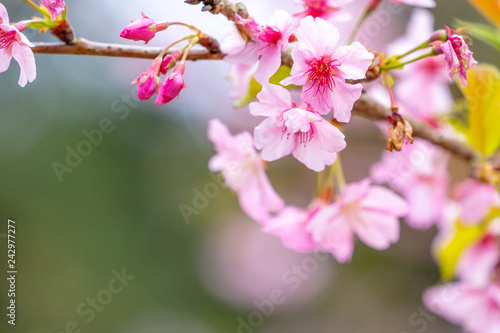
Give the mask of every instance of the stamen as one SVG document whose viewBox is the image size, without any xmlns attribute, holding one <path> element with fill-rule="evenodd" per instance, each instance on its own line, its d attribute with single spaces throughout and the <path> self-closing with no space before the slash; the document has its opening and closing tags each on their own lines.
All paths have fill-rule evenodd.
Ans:
<svg viewBox="0 0 500 333">
<path fill-rule="evenodd" d="M 17 32 L 13 30 L 11 31 L 5 32 L 2 30 L 0 30 L 0 49 L 4 49 L 6 50 L 10 48 L 15 40 L 16 33 Z"/>
<path fill-rule="evenodd" d="M 316 86 L 316 90 L 314 96 L 318 95 L 323 95 L 325 89 L 332 91 L 336 88 L 336 84 L 334 80 L 335 74 L 336 76 L 335 67 L 342 65 L 337 59 L 330 60 L 330 56 L 323 57 L 323 56 L 318 59 L 316 59 L 309 63 L 310 69 L 303 75 L 308 75 L 309 82 L 313 84 L 311 86 L 308 90 Z"/>
</svg>

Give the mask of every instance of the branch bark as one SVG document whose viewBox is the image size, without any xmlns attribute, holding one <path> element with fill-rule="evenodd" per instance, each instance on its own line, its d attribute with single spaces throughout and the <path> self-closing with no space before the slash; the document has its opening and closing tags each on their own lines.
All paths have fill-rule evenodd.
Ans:
<svg viewBox="0 0 500 333">
<path fill-rule="evenodd" d="M 96 56 L 123 57 L 149 59 L 153 59 L 161 52 L 163 48 L 157 47 L 115 44 L 109 44 L 91 41 L 87 40 L 83 38 L 79 38 L 75 44 L 69 45 L 61 43 L 36 43 L 32 49 L 34 53 L 51 54 L 92 55 Z M 428 126 L 421 123 L 410 122 L 413 128 L 413 132 L 414 136 L 419 137 L 443 148 L 467 160 L 475 159 L 476 155 L 472 149 L 460 142 L 444 137 Z M 373 120 L 387 120 L 390 111 L 363 94 L 361 98 L 354 104 L 353 113 L 360 116 Z M 193 61 L 200 60 L 221 60 L 225 55 L 222 53 L 211 53 L 208 51 L 203 50 L 201 51 L 191 51 L 186 59 Z M 293 60 L 289 54 L 284 53 L 282 57 L 282 64 L 291 67 L 293 64 Z M 361 80 L 354 80 L 348 82 L 355 83 L 370 81 L 374 78 L 368 78 Z"/>
<path fill-rule="evenodd" d="M 476 156 L 475 152 L 468 146 L 458 141 L 451 139 L 445 137 L 434 129 L 425 124 L 409 121 L 413 129 L 413 136 L 422 138 L 423 139 L 457 155 L 468 161 L 473 160 Z M 387 117 L 390 113 L 390 110 L 382 106 L 374 101 L 365 94 L 363 94 L 359 100 L 354 104 L 353 110 L 353 114 L 375 121 L 387 121 Z"/>
</svg>

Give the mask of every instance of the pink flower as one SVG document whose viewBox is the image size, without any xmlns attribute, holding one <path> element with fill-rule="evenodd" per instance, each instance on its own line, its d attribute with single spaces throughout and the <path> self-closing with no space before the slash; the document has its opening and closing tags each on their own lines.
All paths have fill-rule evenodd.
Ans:
<svg viewBox="0 0 500 333">
<path fill-rule="evenodd" d="M 58 16 L 64 12 L 66 6 L 64 0 L 41 0 L 42 4 L 47 8 L 51 16 L 51 21 L 55 21 L 57 17 Z"/>
<path fill-rule="evenodd" d="M 464 252 L 460 257 L 456 267 L 457 274 L 460 280 L 474 286 L 485 286 L 495 277 L 496 267 L 500 261 L 500 242 L 497 235 L 490 231 L 477 242 L 464 251 Z"/>
<path fill-rule="evenodd" d="M 267 116 L 268 118 L 255 128 L 254 135 L 256 149 L 262 149 L 262 158 L 267 161 L 273 161 L 285 156 L 291 154 L 310 169 L 318 172 L 324 169 L 326 165 L 332 165 L 336 159 L 336 153 L 344 149 L 346 145 L 343 134 L 338 129 L 315 112 L 295 107 L 288 90 L 280 86 L 274 85 L 263 86 L 263 90 L 257 95 L 260 102 L 249 103 L 250 113 L 255 116 Z"/>
<path fill-rule="evenodd" d="M 386 183 L 401 194 L 409 203 L 410 211 L 405 220 L 412 228 L 425 229 L 442 220 L 444 208 L 447 201 L 448 184 L 449 184 L 447 167 L 448 161 L 448 155 L 434 145 L 422 140 L 416 139 L 412 145 L 408 145 L 401 152 L 395 153 L 384 151 L 381 161 L 372 166 L 370 174 L 373 180 L 380 183 Z"/>
<path fill-rule="evenodd" d="M 318 17 L 323 19 L 328 20 L 333 17 L 339 21 L 347 21 L 353 18 L 349 13 L 339 13 L 342 7 L 352 2 L 354 0 L 300 0 L 299 3 L 303 4 L 304 10 L 298 13 L 294 14 L 294 16 L 301 18 L 309 16 L 316 18 Z"/>
<path fill-rule="evenodd" d="M 122 32 L 120 33 L 120 37 L 136 41 L 140 40 L 145 41 L 146 45 L 153 37 L 155 37 L 156 32 L 164 30 L 168 27 L 168 23 L 165 22 L 157 23 L 152 19 L 146 16 L 142 12 L 142 18 L 137 20 L 132 21 L 132 23 L 126 26 Z"/>
<path fill-rule="evenodd" d="M 449 89 L 449 81 L 446 71 L 445 65 L 440 57 L 428 57 L 416 62 L 406 65 L 404 71 L 399 71 L 397 82 L 394 87 L 394 93 L 403 114 L 434 125 L 436 124 L 436 119 L 444 113 L 449 111 L 453 105 L 453 99 Z M 414 9 L 409 21 L 406 33 L 389 44 L 388 49 L 388 55 L 402 54 L 426 41 L 434 31 L 434 18 L 430 11 L 422 9 Z M 422 53 L 414 53 L 415 57 L 427 52 L 424 49 Z M 427 103 L 421 103 L 424 99 Z"/>
<path fill-rule="evenodd" d="M 498 237 L 498 221 L 489 225 L 489 229 L 484 237 L 470 247 L 461 255 L 457 264 L 458 281 L 430 288 L 424 292 L 423 299 L 424 303 L 429 309 L 455 324 L 463 326 L 465 331 L 473 333 L 495 333 L 500 331 L 500 284 L 498 280 L 500 257 L 500 243 Z"/>
<path fill-rule="evenodd" d="M 408 204 L 402 199 L 388 189 L 378 186 L 372 186 L 370 179 L 365 179 L 360 182 L 348 184 L 337 201 L 321 209 L 314 217 L 307 227 L 314 240 L 322 250 L 330 252 L 340 262 L 345 262 L 351 259 L 354 248 L 354 235 L 358 236 L 361 241 L 373 248 L 379 250 L 384 250 L 399 239 L 399 223 L 398 218 L 407 214 L 409 210 Z"/>
<path fill-rule="evenodd" d="M 468 179 L 458 185 L 455 191 L 455 196 L 461 209 L 461 219 L 463 223 L 468 225 L 481 223 L 493 206 L 500 207 L 500 197 L 496 189 L 492 185 L 473 179 Z"/>
<path fill-rule="evenodd" d="M 445 42 L 434 42 L 433 45 L 438 45 L 445 55 L 445 63 L 449 73 L 450 80 L 453 80 L 454 75 L 459 74 L 463 88 L 467 85 L 467 71 L 478 64 L 472 57 L 473 53 L 469 49 L 462 36 L 457 34 L 446 26 L 448 33 L 448 40 Z"/>
<path fill-rule="evenodd" d="M 26 29 L 26 25 L 21 23 L 14 25 L 10 25 L 7 10 L 0 2 L 0 73 L 5 72 L 9 67 L 12 58 L 14 58 L 18 63 L 20 67 L 20 75 L 18 83 L 23 88 L 28 82 L 32 82 L 36 77 L 36 68 L 34 55 L 31 49 L 34 46 L 21 31 Z"/>
<path fill-rule="evenodd" d="M 243 211 L 252 218 L 260 223 L 264 223 L 269 217 L 270 212 L 279 212 L 284 206 L 284 202 L 275 191 L 271 185 L 265 173 L 264 164 L 253 147 L 253 140 L 249 132 L 243 132 L 233 136 L 229 132 L 227 128 L 217 119 L 214 119 L 209 122 L 208 133 L 208 137 L 214 144 L 217 154 L 210 159 L 209 164 L 209 169 L 213 172 L 221 171 L 226 183 L 228 187 L 237 192 L 240 205 Z"/>
<path fill-rule="evenodd" d="M 254 75 L 255 79 L 262 84 L 266 84 L 271 76 L 277 71 L 281 64 L 281 52 L 287 50 L 289 38 L 293 31 L 293 27 L 291 18 L 289 14 L 282 10 L 278 10 L 274 14 L 270 21 L 270 24 L 260 29 L 253 19 L 238 19 L 237 22 L 247 28 L 252 38 L 252 41 L 245 41 L 238 33 L 234 33 L 226 39 L 222 45 L 222 49 L 227 55 L 224 60 L 234 63 L 253 65 L 258 61 L 258 65 Z"/>
<path fill-rule="evenodd" d="M 165 79 L 160 88 L 155 103 L 159 105 L 165 104 L 171 101 L 178 96 L 181 90 L 186 87 L 183 76 L 185 66 L 182 62 L 175 67 L 173 72 Z"/>
<path fill-rule="evenodd" d="M 280 237 L 284 246 L 299 252 L 310 252 L 315 251 L 318 247 L 311 234 L 306 230 L 307 226 L 315 215 L 320 209 L 320 204 L 313 204 L 311 209 L 302 209 L 292 206 L 288 206 L 282 210 L 279 214 L 268 220 L 264 226 L 263 231 Z"/>
<path fill-rule="evenodd" d="M 292 52 L 294 62 L 290 76 L 279 82 L 284 85 L 292 84 L 302 86 L 302 98 L 312 109 L 320 114 L 327 114 L 332 108 L 335 119 L 341 122 L 349 122 L 351 115 L 351 111 L 354 103 L 360 96 L 363 88 L 361 84 L 346 84 L 345 79 L 361 79 L 365 77 L 366 71 L 372 62 L 373 54 L 369 53 L 360 43 L 356 42 L 348 46 L 337 46 L 339 35 L 338 29 L 320 18 L 314 19 L 310 16 L 301 20 L 296 36 L 298 40 L 296 47 Z"/>
</svg>

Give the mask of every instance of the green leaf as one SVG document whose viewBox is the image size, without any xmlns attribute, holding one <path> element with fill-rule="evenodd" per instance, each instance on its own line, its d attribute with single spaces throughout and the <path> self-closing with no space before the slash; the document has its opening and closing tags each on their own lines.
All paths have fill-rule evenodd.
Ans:
<svg viewBox="0 0 500 333">
<path fill-rule="evenodd" d="M 467 86 L 462 88 L 462 90 L 467 99 L 469 107 L 469 129 L 471 144 L 477 151 L 485 156 L 488 156 L 494 153 L 500 145 L 500 72 L 496 67 L 489 65 L 479 65 L 468 71 L 468 82 Z"/>
<path fill-rule="evenodd" d="M 456 20 L 456 24 L 459 26 L 462 26 L 468 29 L 470 35 L 494 47 L 498 51 L 500 51 L 500 29 L 493 27 L 487 25 L 464 21 L 460 20 Z"/>
</svg>

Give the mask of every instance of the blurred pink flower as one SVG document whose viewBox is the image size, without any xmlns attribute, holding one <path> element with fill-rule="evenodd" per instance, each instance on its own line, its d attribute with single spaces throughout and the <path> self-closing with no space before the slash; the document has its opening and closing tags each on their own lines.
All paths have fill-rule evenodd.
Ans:
<svg viewBox="0 0 500 333">
<path fill-rule="evenodd" d="M 393 243 L 398 242 L 400 229 L 398 218 L 407 214 L 409 210 L 408 204 L 401 198 L 388 189 L 378 186 L 373 186 L 368 178 L 359 182 L 349 184 L 343 191 L 337 201 L 323 208 L 316 214 L 307 227 L 320 249 L 331 253 L 340 262 L 349 261 L 352 257 L 354 246 L 354 237 L 355 233 L 366 245 L 378 250 L 385 250 Z"/>
<path fill-rule="evenodd" d="M 282 210 L 279 214 L 270 219 L 263 227 L 263 231 L 280 237 L 284 246 L 299 252 L 314 252 L 318 247 L 312 236 L 306 229 L 307 226 L 311 220 L 320 208 L 320 204 L 314 204 L 311 209 L 303 209 L 292 206 L 288 206 Z"/>
<path fill-rule="evenodd" d="M 209 164 L 209 169 L 213 172 L 221 172 L 228 187 L 237 192 L 240 205 L 243 211 L 252 218 L 258 222 L 263 223 L 269 218 L 270 212 L 278 212 L 284 208 L 284 202 L 275 191 L 269 181 L 265 173 L 264 163 L 260 158 L 253 146 L 253 142 L 251 134 L 245 131 L 234 136 L 230 134 L 226 126 L 217 119 L 214 119 L 209 122 L 208 133 L 208 137 L 213 143 L 217 154 L 210 159 Z"/>
<path fill-rule="evenodd" d="M 173 72 L 166 78 L 159 89 L 157 98 L 155 103 L 159 105 L 165 104 L 171 101 L 178 96 L 181 90 L 186 87 L 183 76 L 185 65 L 181 62 L 175 67 Z"/>
<path fill-rule="evenodd" d="M 292 153 L 295 158 L 314 171 L 322 171 L 326 165 L 332 165 L 336 159 L 336 152 L 343 150 L 346 146 L 344 136 L 339 129 L 314 112 L 300 108 L 296 108 L 288 90 L 280 86 L 267 84 L 257 96 L 261 102 L 250 103 L 250 113 L 255 116 L 268 116 L 265 120 L 255 128 L 254 133 L 255 147 L 262 150 L 262 158 L 267 161 L 273 161 Z"/>
<path fill-rule="evenodd" d="M 492 282 L 485 287 L 478 287 L 462 282 L 454 282 L 427 289 L 424 293 L 423 298 L 424 305 L 433 312 L 443 317 L 454 324 L 463 326 L 464 331 L 471 333 L 495 333 L 500 332 L 500 282 Z"/>
<path fill-rule="evenodd" d="M 423 298 L 424 303 L 429 309 L 455 324 L 463 326 L 465 331 L 473 333 L 494 333 L 500 331 L 500 284 L 498 280 L 500 257 L 500 243 L 498 238 L 499 230 L 498 220 L 490 224 L 489 229 L 484 237 L 464 251 L 457 263 L 457 273 L 459 280 L 454 283 L 450 283 L 427 289 L 424 293 Z"/>
<path fill-rule="evenodd" d="M 161 23 L 157 23 L 152 19 L 148 17 L 142 13 L 142 17 L 140 19 L 132 21 L 132 23 L 126 26 L 120 34 L 120 37 L 136 41 L 144 40 L 146 44 L 154 37 L 158 31 L 164 30 L 168 27 L 168 23 L 163 22 Z"/>
<path fill-rule="evenodd" d="M 313 17 L 309 16 L 301 20 L 299 29 L 296 34 L 298 42 L 292 53 L 294 63 L 291 72 L 291 76 L 282 80 L 280 84 L 287 85 L 291 84 L 302 86 L 302 99 L 316 112 L 320 114 L 328 114 L 333 108 L 333 115 L 337 121 L 348 122 L 351 117 L 351 111 L 354 103 L 360 96 L 363 88 L 361 84 L 346 84 L 345 79 L 361 79 L 365 77 L 366 71 L 372 62 L 373 54 L 367 51 L 360 43 L 356 42 L 348 46 L 337 46 L 339 32 L 337 28 L 320 18 L 313 19 Z"/>
<path fill-rule="evenodd" d="M 51 20 L 54 21 L 56 20 L 57 16 L 63 13 L 65 9 L 65 4 L 64 0 L 41 0 L 41 2 L 48 10 L 51 16 Z"/>
<path fill-rule="evenodd" d="M 498 238 L 498 234 L 495 234 L 490 231 L 477 242 L 465 250 L 461 255 L 457 264 L 457 274 L 460 280 L 474 286 L 486 286 L 495 276 L 496 268 L 500 261 L 500 242 Z"/>
<path fill-rule="evenodd" d="M 499 207 L 500 205 L 500 197 L 496 189 L 491 184 L 485 183 L 475 179 L 468 179 L 457 185 L 454 193 L 461 209 L 461 219 L 464 224 L 479 224 L 487 215 L 490 209 L 494 206 Z"/>
<path fill-rule="evenodd" d="M 412 145 L 408 145 L 401 151 L 396 153 L 384 151 L 380 162 L 373 165 L 370 171 L 371 177 L 375 182 L 388 184 L 402 195 L 409 203 L 410 211 L 405 220 L 411 227 L 419 229 L 428 229 L 432 224 L 442 221 L 444 209 L 447 202 L 447 195 L 449 182 L 447 169 L 448 155 L 441 149 L 423 140 L 416 139 Z"/>
<path fill-rule="evenodd" d="M 472 57 L 473 53 L 469 49 L 462 36 L 457 34 L 446 26 L 448 33 L 448 40 L 445 42 L 433 42 L 433 44 L 439 46 L 445 56 L 445 63 L 449 73 L 450 80 L 453 80 L 454 75 L 459 74 L 461 81 L 463 87 L 467 86 L 467 71 L 478 64 Z"/>
<path fill-rule="evenodd" d="M 449 81 L 446 71 L 445 65 L 440 57 L 428 57 L 411 64 L 405 65 L 405 70 L 395 73 L 398 77 L 394 89 L 395 96 L 401 108 L 403 114 L 434 125 L 437 123 L 435 119 L 442 114 L 449 111 L 453 105 L 453 99 L 449 87 Z M 428 40 L 434 31 L 434 18 L 430 11 L 422 9 L 414 9 L 409 21 L 405 35 L 398 38 L 388 45 L 388 54 L 392 55 L 403 54 L 408 51 Z M 413 54 L 415 57 L 423 54 L 425 50 Z M 422 103 L 423 99 L 427 102 Z"/>
<path fill-rule="evenodd" d="M 307 17 L 309 15 L 315 18 L 319 17 L 327 21 L 332 18 L 334 18 L 338 21 L 347 21 L 352 19 L 352 16 L 348 13 L 343 11 L 341 12 L 342 7 L 352 2 L 354 0 L 299 0 L 298 3 L 302 4 L 304 8 L 303 12 L 295 13 L 294 16 L 301 18 Z"/>
<path fill-rule="evenodd" d="M 252 65 L 258 62 L 257 68 L 254 74 L 255 79 L 262 84 L 268 83 L 270 77 L 277 71 L 281 64 L 281 52 L 286 50 L 288 46 L 288 41 L 293 31 L 293 27 L 291 18 L 289 14 L 282 10 L 277 10 L 270 20 L 270 24 L 262 28 L 259 27 L 253 19 L 245 19 L 237 18 L 237 23 L 245 27 L 252 37 L 252 41 L 245 41 L 236 29 L 231 35 L 226 38 L 221 47 L 223 52 L 228 55 L 223 60 L 233 63 Z"/>
<path fill-rule="evenodd" d="M 27 29 L 26 24 L 20 22 L 14 25 L 10 25 L 7 10 L 0 2 L 0 73 L 5 72 L 9 67 L 12 57 L 18 62 L 20 69 L 20 75 L 18 83 L 23 88 L 28 82 L 32 82 L 36 77 L 36 68 L 34 55 L 31 49 L 34 46 L 21 31 Z"/>
</svg>

